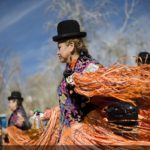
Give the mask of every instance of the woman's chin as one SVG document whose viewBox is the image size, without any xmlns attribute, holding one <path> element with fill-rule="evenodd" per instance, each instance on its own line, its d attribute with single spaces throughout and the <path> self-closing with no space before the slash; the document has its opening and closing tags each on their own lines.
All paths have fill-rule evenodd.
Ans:
<svg viewBox="0 0 150 150">
<path fill-rule="evenodd" d="M 59 59 L 59 60 L 61 63 L 65 63 L 67 62 L 63 59 Z"/>
</svg>

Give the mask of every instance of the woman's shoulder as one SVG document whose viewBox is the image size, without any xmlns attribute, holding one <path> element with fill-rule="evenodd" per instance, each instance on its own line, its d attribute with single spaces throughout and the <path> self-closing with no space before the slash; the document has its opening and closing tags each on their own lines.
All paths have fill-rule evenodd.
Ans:
<svg viewBox="0 0 150 150">
<path fill-rule="evenodd" d="M 86 72 L 93 72 L 97 71 L 100 66 L 101 65 L 97 64 L 91 62 L 91 63 L 88 64 L 83 71 L 83 73 Z"/>
<path fill-rule="evenodd" d="M 17 115 L 18 113 L 24 116 L 26 116 L 26 112 L 23 106 L 21 106 L 17 109 L 16 113 L 17 111 Z"/>
</svg>

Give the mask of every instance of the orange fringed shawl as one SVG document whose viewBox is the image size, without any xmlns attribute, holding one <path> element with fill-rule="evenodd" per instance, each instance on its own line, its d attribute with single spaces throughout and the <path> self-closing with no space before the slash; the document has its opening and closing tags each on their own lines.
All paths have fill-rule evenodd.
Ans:
<svg viewBox="0 0 150 150">
<path fill-rule="evenodd" d="M 121 65 L 114 65 L 107 69 L 103 69 L 99 68 L 96 72 L 83 73 L 85 74 L 74 73 L 73 80 L 74 78 L 75 86 L 75 91 L 80 94 L 89 97 L 98 96 L 107 97 L 111 97 L 119 99 L 123 101 L 128 102 L 134 103 L 135 98 L 136 99 L 142 99 L 142 104 L 144 104 L 150 106 L 150 65 L 135 66 L 135 67 L 131 66 Z"/>
</svg>

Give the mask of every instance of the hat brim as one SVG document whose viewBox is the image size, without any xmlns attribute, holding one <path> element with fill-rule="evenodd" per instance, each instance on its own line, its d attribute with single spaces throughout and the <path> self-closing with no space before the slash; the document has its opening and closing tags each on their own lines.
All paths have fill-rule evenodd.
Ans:
<svg viewBox="0 0 150 150">
<path fill-rule="evenodd" d="M 58 42 L 64 40 L 65 40 L 73 38 L 77 38 L 86 37 L 86 32 L 80 32 L 78 33 L 71 33 L 60 35 L 55 36 L 53 37 L 53 41 Z"/>
<path fill-rule="evenodd" d="M 9 98 L 8 96 L 8 100 L 16 99 L 19 100 L 23 101 L 24 99 L 21 97 L 14 97 L 10 96 Z"/>
</svg>

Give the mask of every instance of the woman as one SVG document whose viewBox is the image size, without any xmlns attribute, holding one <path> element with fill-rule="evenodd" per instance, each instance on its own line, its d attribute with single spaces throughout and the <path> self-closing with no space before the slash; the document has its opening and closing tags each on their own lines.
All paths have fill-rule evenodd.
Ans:
<svg viewBox="0 0 150 150">
<path fill-rule="evenodd" d="M 70 126 L 70 123 L 75 121 L 79 121 L 80 122 L 84 117 L 86 113 L 95 107 L 94 105 L 90 104 L 90 108 L 89 105 L 88 98 L 81 96 L 74 92 L 73 88 L 74 88 L 72 77 L 73 73 L 76 72 L 80 73 L 85 71 L 85 69 L 91 68 L 91 70 L 98 69 L 98 62 L 92 58 L 89 54 L 87 50 L 84 42 L 82 38 L 86 36 L 86 32 L 80 32 L 79 28 L 79 24 L 74 20 L 69 20 L 61 22 L 58 25 L 58 36 L 53 37 L 53 41 L 58 42 L 58 50 L 57 54 L 61 63 L 66 63 L 66 68 L 63 75 L 63 78 L 60 85 L 58 89 L 59 101 L 61 113 L 61 121 L 62 125 Z"/>
<path fill-rule="evenodd" d="M 12 113 L 9 118 L 8 121 L 8 127 L 14 126 L 19 129 L 22 130 L 26 130 L 30 129 L 31 125 L 30 124 L 26 113 L 22 104 L 23 100 L 23 99 L 20 92 L 18 91 L 13 91 L 9 97 L 8 98 L 9 104 L 8 102 L 9 107 L 12 112 Z M 7 128 L 3 128 L 2 131 L 5 143 L 9 143 L 9 137 L 8 133 Z"/>
<path fill-rule="evenodd" d="M 22 104 L 23 103 L 23 99 L 20 92 L 18 91 L 14 91 L 10 94 L 12 95 L 8 97 L 9 105 L 9 107 L 12 112 L 12 113 L 8 121 L 8 127 L 11 126 L 15 126 L 20 129 L 22 130 L 26 130 L 30 128 L 31 126 L 28 119 L 27 115 Z"/>
<path fill-rule="evenodd" d="M 95 60 L 90 56 L 85 45 L 82 38 L 86 36 L 86 32 L 80 32 L 80 28 L 78 22 L 74 20 L 66 20 L 59 23 L 57 29 L 58 35 L 53 37 L 53 41 L 58 42 L 58 50 L 57 54 L 61 63 L 66 63 L 66 66 L 61 83 L 58 89 L 59 100 L 61 116 L 61 125 L 59 139 L 59 144 L 72 144 L 77 142 L 77 144 L 84 144 L 86 145 L 94 143 L 97 144 L 101 144 L 98 142 L 101 138 L 94 138 L 95 135 L 100 136 L 98 132 L 94 132 L 95 127 L 101 126 L 107 122 L 103 121 L 106 119 L 113 119 L 114 115 L 110 114 L 113 113 L 119 116 L 118 112 L 112 111 L 114 110 L 115 106 L 116 108 L 126 112 L 130 106 L 132 112 L 130 114 L 122 113 L 123 117 L 128 118 L 128 122 L 124 123 L 121 122 L 120 124 L 132 126 L 132 127 L 137 125 L 137 109 L 132 105 L 128 103 L 123 103 L 111 104 L 117 101 L 117 99 L 109 101 L 110 109 L 108 109 L 108 102 L 100 100 L 100 99 L 95 101 L 85 96 L 78 94 L 74 91 L 74 82 L 73 77 L 75 73 L 94 72 L 98 70 L 105 71 L 105 69 Z M 87 142 L 82 143 L 82 141 L 78 141 L 75 135 L 76 133 L 83 138 L 87 140 Z M 108 112 L 108 118 L 102 116 L 102 114 L 106 117 L 106 113 L 103 108 L 107 108 Z M 93 140 L 88 139 L 89 135 L 85 133 L 93 135 Z M 132 119 L 136 120 L 130 125 Z M 84 133 L 86 136 L 80 135 Z M 96 101 L 100 102 L 98 105 Z M 102 123 L 98 123 L 99 120 Z"/>
<path fill-rule="evenodd" d="M 9 118 L 8 121 L 8 127 L 13 126 L 14 126 L 22 130 L 26 130 L 30 129 L 31 125 L 29 121 L 26 113 L 22 104 L 23 100 L 23 99 L 20 92 L 18 91 L 14 91 L 10 94 L 12 95 L 8 97 L 8 100 L 9 104 L 8 102 L 9 107 L 12 112 L 12 113 Z M 7 131 L 4 127 L 3 130 L 2 128 L 3 134 L 7 135 Z"/>
</svg>

